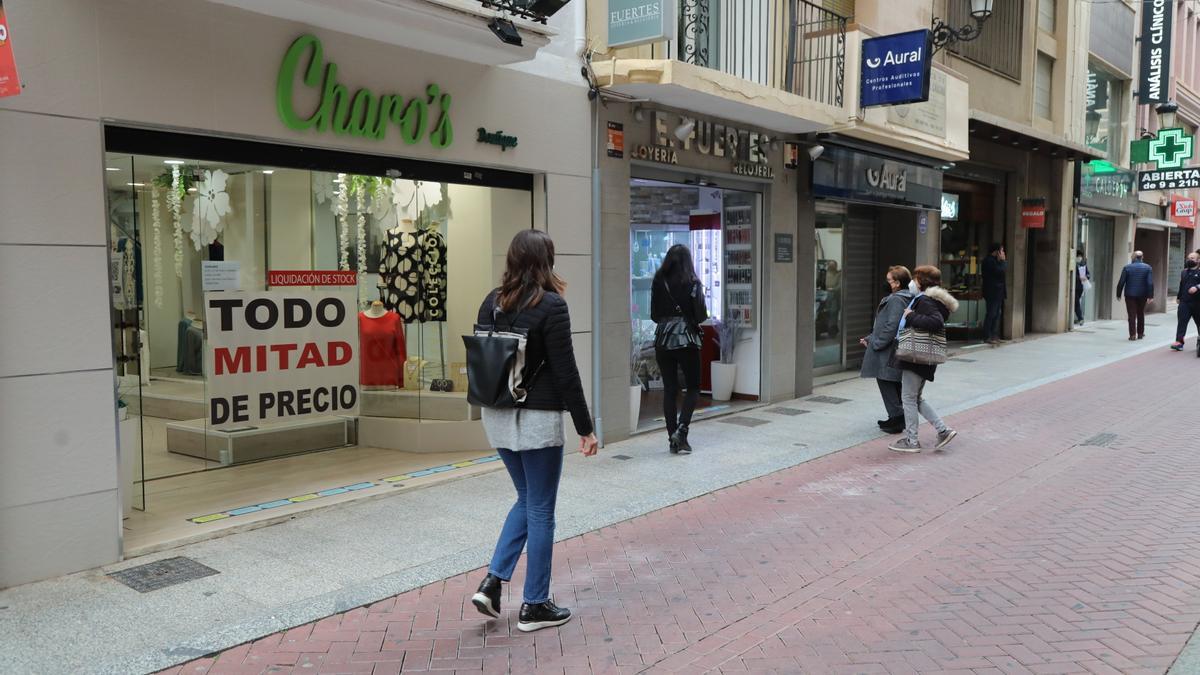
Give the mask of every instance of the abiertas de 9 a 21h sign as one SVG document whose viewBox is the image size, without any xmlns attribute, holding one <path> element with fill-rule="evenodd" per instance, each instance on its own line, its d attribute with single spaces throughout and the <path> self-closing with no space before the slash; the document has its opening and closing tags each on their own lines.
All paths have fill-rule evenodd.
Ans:
<svg viewBox="0 0 1200 675">
<path fill-rule="evenodd" d="M 929 29 L 914 31 L 866 39 L 862 43 L 861 84 L 861 107 L 907 104 L 928 101 L 929 95 L 931 64 L 931 41 Z"/>
</svg>

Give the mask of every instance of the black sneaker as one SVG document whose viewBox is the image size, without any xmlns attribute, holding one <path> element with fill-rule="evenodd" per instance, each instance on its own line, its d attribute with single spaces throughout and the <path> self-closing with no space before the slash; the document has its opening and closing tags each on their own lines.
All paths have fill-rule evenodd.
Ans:
<svg viewBox="0 0 1200 675">
<path fill-rule="evenodd" d="M 472 598 L 472 602 L 480 613 L 493 618 L 499 618 L 501 610 L 501 579 L 489 573 L 482 581 L 477 591 Z"/>
<path fill-rule="evenodd" d="M 669 432 L 669 452 L 672 454 L 678 454 L 680 450 L 677 438 L 676 432 Z"/>
<path fill-rule="evenodd" d="M 676 432 L 676 437 L 680 454 L 692 454 L 692 448 L 688 441 L 689 426 L 681 425 Z"/>
<path fill-rule="evenodd" d="M 523 604 L 519 614 L 518 629 L 523 632 L 532 632 L 546 628 L 559 626 L 568 622 L 571 618 L 571 612 L 567 609 L 558 607 L 550 600 L 542 603 L 534 604 Z"/>
</svg>

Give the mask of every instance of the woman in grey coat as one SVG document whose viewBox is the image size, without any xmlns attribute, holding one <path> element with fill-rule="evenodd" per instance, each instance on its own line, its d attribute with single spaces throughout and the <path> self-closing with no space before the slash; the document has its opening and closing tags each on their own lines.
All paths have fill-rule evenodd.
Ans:
<svg viewBox="0 0 1200 675">
<path fill-rule="evenodd" d="M 909 287 L 912 280 L 910 271 L 905 266 L 893 266 L 888 270 L 886 278 L 891 293 L 880 301 L 871 334 L 861 339 L 860 343 L 866 348 L 860 374 L 861 378 L 876 378 L 887 414 L 887 419 L 878 421 L 881 430 L 891 434 L 902 433 L 905 424 L 901 396 L 901 370 L 888 364 L 896 349 L 896 334 L 905 310 L 914 297 Z"/>
</svg>

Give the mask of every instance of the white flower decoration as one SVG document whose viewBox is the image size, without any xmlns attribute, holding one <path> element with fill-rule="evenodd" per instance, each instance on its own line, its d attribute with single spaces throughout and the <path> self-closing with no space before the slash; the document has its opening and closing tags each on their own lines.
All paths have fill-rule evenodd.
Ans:
<svg viewBox="0 0 1200 675">
<path fill-rule="evenodd" d="M 398 214 L 402 214 L 406 217 L 412 217 L 417 187 L 414 182 L 407 180 L 394 180 L 392 184 L 391 193 L 392 201 Z"/>
<path fill-rule="evenodd" d="M 316 172 L 312 174 L 314 194 L 319 205 L 332 200 L 337 196 L 337 187 L 334 182 L 334 178 L 333 174 L 322 172 Z"/>
<path fill-rule="evenodd" d="M 193 211 L 193 219 L 191 237 L 196 250 L 215 241 L 223 229 L 223 219 L 233 213 L 226 187 L 229 175 L 219 169 L 212 171 L 204 171 L 203 179 L 198 185 Z"/>
</svg>

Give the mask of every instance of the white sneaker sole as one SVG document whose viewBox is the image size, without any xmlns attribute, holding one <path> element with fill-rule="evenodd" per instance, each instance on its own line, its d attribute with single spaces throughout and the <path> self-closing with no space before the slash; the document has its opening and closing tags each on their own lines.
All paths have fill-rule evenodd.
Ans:
<svg viewBox="0 0 1200 675">
<path fill-rule="evenodd" d="M 889 446 L 889 450 L 896 452 L 908 454 L 915 454 L 921 452 L 921 448 L 914 448 L 894 446 Z"/>
<path fill-rule="evenodd" d="M 571 616 L 561 620 L 553 621 L 531 622 L 527 623 L 523 622 L 518 622 L 518 629 L 522 632 L 532 632 L 547 628 L 560 626 L 570 622 Z"/>
<path fill-rule="evenodd" d="M 481 614 L 494 618 L 500 618 L 500 613 L 495 610 L 492 606 L 491 601 L 485 594 L 477 592 L 472 598 L 472 602 L 476 608 Z"/>
<path fill-rule="evenodd" d="M 951 442 L 957 437 L 957 431 L 951 430 L 948 435 L 945 439 L 939 441 L 935 447 L 936 450 L 940 450 L 942 449 Z"/>
</svg>

